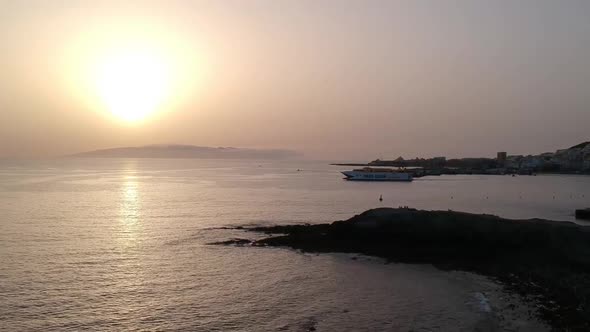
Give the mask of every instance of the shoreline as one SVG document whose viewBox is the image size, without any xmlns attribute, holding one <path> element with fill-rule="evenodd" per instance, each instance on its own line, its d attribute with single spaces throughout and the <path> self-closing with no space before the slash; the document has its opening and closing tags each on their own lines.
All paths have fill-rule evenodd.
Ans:
<svg viewBox="0 0 590 332">
<path fill-rule="evenodd" d="M 362 167 L 389 168 L 400 168 L 412 173 L 414 177 L 434 176 L 445 175 L 527 175 L 531 176 L 540 175 L 581 175 L 590 176 L 590 172 L 584 171 L 530 171 L 508 170 L 500 171 L 497 169 L 478 169 L 456 168 L 425 168 L 417 166 L 407 166 L 381 165 L 377 165 L 370 163 L 331 163 L 330 166 Z"/>
<path fill-rule="evenodd" d="M 405 208 L 379 208 L 366 211 L 347 220 L 337 221 L 330 224 L 274 226 L 242 228 L 246 231 L 264 233 L 266 237 L 258 240 L 234 239 L 213 244 L 288 247 L 306 252 L 325 253 L 333 252 L 354 253 L 383 258 L 390 262 L 417 264 L 431 264 L 438 269 L 447 271 L 456 270 L 476 273 L 500 282 L 508 292 L 527 298 L 532 298 L 537 303 L 539 318 L 556 329 L 590 330 L 590 307 L 586 304 L 590 297 L 590 228 L 571 223 L 538 219 L 522 220 L 512 220 L 489 215 L 474 214 L 450 211 L 428 211 Z"/>
</svg>

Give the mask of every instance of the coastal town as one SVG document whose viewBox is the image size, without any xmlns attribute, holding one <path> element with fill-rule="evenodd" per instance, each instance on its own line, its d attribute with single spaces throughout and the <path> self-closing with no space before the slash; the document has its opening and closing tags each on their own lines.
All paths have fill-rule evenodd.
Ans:
<svg viewBox="0 0 590 332">
<path fill-rule="evenodd" d="M 554 152 L 548 152 L 536 155 L 510 155 L 506 152 L 498 152 L 495 158 L 467 158 L 449 159 L 445 157 L 423 158 L 405 159 L 401 156 L 392 160 L 384 160 L 378 159 L 365 164 L 339 164 L 346 165 L 377 167 L 381 166 L 404 168 L 416 177 L 428 175 L 455 174 L 488 174 L 503 175 L 507 174 L 534 175 L 538 173 L 581 174 L 590 174 L 590 140 L 565 149 L 560 149 Z"/>
</svg>

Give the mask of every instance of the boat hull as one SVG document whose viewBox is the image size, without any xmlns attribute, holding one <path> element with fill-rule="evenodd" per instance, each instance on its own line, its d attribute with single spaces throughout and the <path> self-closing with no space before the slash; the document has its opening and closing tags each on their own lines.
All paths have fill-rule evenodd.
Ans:
<svg viewBox="0 0 590 332">
<path fill-rule="evenodd" d="M 341 174 L 345 175 L 345 179 L 351 181 L 388 181 L 405 182 L 409 182 L 413 180 L 412 175 L 408 173 L 386 172 L 369 172 L 349 171 L 345 171 Z"/>
</svg>

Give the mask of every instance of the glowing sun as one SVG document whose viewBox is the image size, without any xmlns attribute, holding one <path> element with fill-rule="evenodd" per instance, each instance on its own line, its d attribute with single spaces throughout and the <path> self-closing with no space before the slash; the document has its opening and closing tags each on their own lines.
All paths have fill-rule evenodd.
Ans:
<svg viewBox="0 0 590 332">
<path fill-rule="evenodd" d="M 152 50 L 146 49 L 130 49 L 112 53 L 103 57 L 95 67 L 93 78 L 96 92 L 99 100 L 107 110 L 117 117 L 128 122 L 136 122 L 144 119 L 157 110 L 165 101 L 171 91 L 171 72 L 170 63 L 163 57 Z"/>
</svg>

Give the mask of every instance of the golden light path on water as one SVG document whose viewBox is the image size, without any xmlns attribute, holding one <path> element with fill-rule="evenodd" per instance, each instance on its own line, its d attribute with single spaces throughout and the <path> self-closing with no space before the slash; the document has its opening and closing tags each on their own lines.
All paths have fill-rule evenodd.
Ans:
<svg viewBox="0 0 590 332">
<path fill-rule="evenodd" d="M 120 205 L 119 218 L 121 227 L 120 238 L 123 243 L 126 247 L 135 246 L 139 240 L 138 234 L 141 229 L 141 203 L 139 191 L 139 186 L 135 175 L 126 175 L 122 183 L 120 191 Z"/>
</svg>

